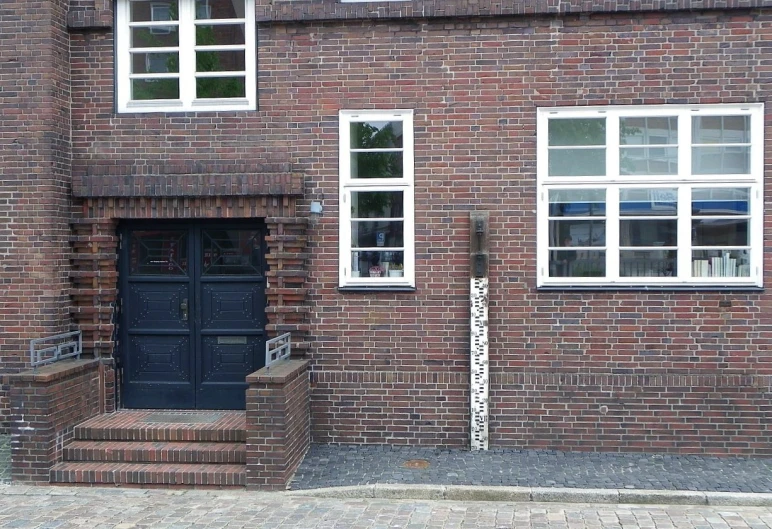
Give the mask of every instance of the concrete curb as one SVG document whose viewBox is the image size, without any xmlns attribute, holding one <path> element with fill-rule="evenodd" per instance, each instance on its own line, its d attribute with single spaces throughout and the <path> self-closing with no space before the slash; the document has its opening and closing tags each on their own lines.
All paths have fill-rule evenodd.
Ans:
<svg viewBox="0 0 772 529">
<path fill-rule="evenodd" d="M 311 489 L 285 492 L 286 495 L 323 498 L 370 498 L 428 500 L 527 502 L 549 502 L 570 503 L 674 505 L 751 506 L 767 507 L 772 506 L 772 493 L 701 492 L 697 491 L 644 490 L 638 489 L 590 489 L 568 488 L 488 486 L 424 485 L 372 484 L 368 485 Z"/>
</svg>

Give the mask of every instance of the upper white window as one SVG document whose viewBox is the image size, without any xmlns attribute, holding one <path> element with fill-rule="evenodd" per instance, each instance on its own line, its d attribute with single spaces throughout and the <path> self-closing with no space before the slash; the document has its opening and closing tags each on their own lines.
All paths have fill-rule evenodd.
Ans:
<svg viewBox="0 0 772 529">
<path fill-rule="evenodd" d="M 595 107 L 539 109 L 537 127 L 538 241 L 538 286 L 723 287 L 763 286 L 763 104 L 742 105 Z"/>
<path fill-rule="evenodd" d="M 339 274 L 341 286 L 379 287 L 415 287 L 414 215 L 413 112 L 408 110 L 392 111 L 340 111 L 340 262 Z"/>
<path fill-rule="evenodd" d="M 256 49 L 254 0 L 117 0 L 116 55 L 116 86 L 119 112 L 170 112 L 256 109 Z"/>
</svg>

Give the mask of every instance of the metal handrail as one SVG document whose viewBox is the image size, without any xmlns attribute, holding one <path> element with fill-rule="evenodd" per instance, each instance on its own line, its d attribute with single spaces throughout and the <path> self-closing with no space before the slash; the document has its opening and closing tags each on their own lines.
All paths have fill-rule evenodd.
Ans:
<svg viewBox="0 0 772 529">
<path fill-rule="evenodd" d="M 82 352 L 82 335 L 81 331 L 74 331 L 46 337 L 34 339 L 30 341 L 30 358 L 31 366 L 34 368 L 68 358 L 75 357 L 79 359 Z M 42 348 L 38 348 L 39 345 L 48 343 L 50 342 L 57 342 Z"/>
<path fill-rule="evenodd" d="M 286 333 L 266 341 L 265 367 L 269 367 L 273 364 L 290 357 L 291 353 L 291 333 Z"/>
</svg>

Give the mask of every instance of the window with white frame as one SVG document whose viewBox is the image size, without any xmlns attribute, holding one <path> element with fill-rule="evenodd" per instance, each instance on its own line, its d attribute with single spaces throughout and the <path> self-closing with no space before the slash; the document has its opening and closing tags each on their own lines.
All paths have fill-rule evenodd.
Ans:
<svg viewBox="0 0 772 529">
<path fill-rule="evenodd" d="M 537 183 L 538 187 L 537 230 L 538 287 L 687 287 L 702 288 L 761 287 L 763 278 L 763 104 L 737 105 L 593 107 L 539 109 L 537 119 Z"/>
<path fill-rule="evenodd" d="M 415 287 L 413 134 L 413 112 L 409 110 L 389 111 L 340 111 L 340 259 L 340 285 L 346 287 Z"/>
<path fill-rule="evenodd" d="M 170 112 L 256 109 L 256 46 L 254 0 L 170 0 L 162 2 L 155 0 L 117 0 L 116 21 L 116 85 L 118 112 Z"/>
</svg>

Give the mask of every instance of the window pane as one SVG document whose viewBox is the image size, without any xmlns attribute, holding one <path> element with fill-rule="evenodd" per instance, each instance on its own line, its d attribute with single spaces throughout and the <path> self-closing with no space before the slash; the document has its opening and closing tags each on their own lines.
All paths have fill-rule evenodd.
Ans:
<svg viewBox="0 0 772 529">
<path fill-rule="evenodd" d="M 697 277 L 750 277 L 750 256 L 748 250 L 694 250 L 692 256 L 692 276 Z"/>
<path fill-rule="evenodd" d="M 549 220 L 549 231 L 553 242 L 550 246 L 578 246 L 582 247 L 605 246 L 605 220 Z"/>
<path fill-rule="evenodd" d="M 713 218 L 709 219 L 692 219 L 692 246 L 749 246 L 749 220 L 745 219 L 727 218 Z"/>
<path fill-rule="evenodd" d="M 403 152 L 351 152 L 351 178 L 402 178 L 403 174 Z"/>
<path fill-rule="evenodd" d="M 170 53 L 136 53 L 132 54 L 132 73 L 177 73 L 179 70 L 179 62 L 178 53 L 174 52 Z"/>
<path fill-rule="evenodd" d="M 635 220 L 622 220 L 620 223 L 620 246 L 626 247 L 651 246 L 675 246 L 677 239 L 677 219 L 637 219 Z"/>
<path fill-rule="evenodd" d="M 403 133 L 401 121 L 392 122 L 374 121 L 368 122 L 352 122 L 350 125 L 351 149 L 403 148 Z"/>
<path fill-rule="evenodd" d="M 196 97 L 201 99 L 212 98 L 227 98 L 246 97 L 245 77 L 240 76 L 235 77 L 218 77 L 196 78 Z"/>
<path fill-rule="evenodd" d="M 241 71 L 245 70 L 245 51 L 196 51 L 196 64 L 197 72 L 212 72 Z"/>
<path fill-rule="evenodd" d="M 391 248 L 398 248 L 404 246 L 403 231 L 404 233 L 404 225 L 403 221 L 382 220 L 380 221 L 352 221 L 352 248 L 374 248 L 378 247 Z"/>
<path fill-rule="evenodd" d="M 549 191 L 549 215 L 553 217 L 576 216 L 604 216 L 606 211 L 605 196 L 605 189 L 554 189 Z"/>
<path fill-rule="evenodd" d="M 351 267 L 352 273 L 352 277 L 390 277 L 396 278 L 404 276 L 404 251 L 353 251 Z"/>
<path fill-rule="evenodd" d="M 261 275 L 261 241 L 260 232 L 255 230 L 205 230 L 203 234 L 203 275 Z"/>
<path fill-rule="evenodd" d="M 582 119 L 549 119 L 548 146 L 600 146 L 606 144 L 606 118 L 584 118 Z"/>
<path fill-rule="evenodd" d="M 692 143 L 697 144 L 716 144 L 739 143 L 750 143 L 750 116 L 710 116 L 708 117 L 693 117 L 692 124 Z"/>
<path fill-rule="evenodd" d="M 137 100 L 175 99 L 179 99 L 179 79 L 132 79 L 132 99 Z"/>
<path fill-rule="evenodd" d="M 750 147 L 722 146 L 724 147 L 692 147 L 692 172 L 695 174 L 750 174 Z"/>
<path fill-rule="evenodd" d="M 139 27 L 131 28 L 131 41 L 130 46 L 134 48 L 178 47 L 179 43 L 179 34 L 177 26 L 154 27 L 156 28 Z"/>
<path fill-rule="evenodd" d="M 237 24 L 233 25 L 196 25 L 196 46 L 225 45 L 243 45 L 245 42 L 244 24 Z"/>
<path fill-rule="evenodd" d="M 650 216 L 677 215 L 677 199 L 678 193 L 676 188 L 629 188 L 620 190 L 620 216 Z"/>
<path fill-rule="evenodd" d="M 154 0 L 132 0 L 130 7 L 130 22 L 137 22 L 161 21 L 170 20 L 178 20 L 179 9 L 177 0 L 169 0 L 162 2 Z"/>
<path fill-rule="evenodd" d="M 550 149 L 548 161 L 548 176 L 605 176 L 606 172 L 606 148 L 594 149 Z"/>
<path fill-rule="evenodd" d="M 129 260 L 129 267 L 131 275 L 162 275 L 183 276 L 187 274 L 188 255 L 187 240 L 187 231 L 149 230 L 131 232 L 129 249 L 130 253 Z"/>
<path fill-rule="evenodd" d="M 677 138 L 677 117 L 642 117 L 640 118 L 620 118 L 620 145 L 675 145 L 678 143 Z"/>
<path fill-rule="evenodd" d="M 692 212 L 694 216 L 731 215 L 745 215 L 749 214 L 750 208 L 750 189 L 746 188 L 695 188 L 692 192 Z"/>
<path fill-rule="evenodd" d="M 672 277 L 677 275 L 677 259 L 675 250 L 655 250 L 649 251 L 638 250 L 634 251 L 620 251 L 620 275 L 623 277 Z"/>
<path fill-rule="evenodd" d="M 620 174 L 625 175 L 674 175 L 678 173 L 678 152 L 677 147 L 624 147 L 620 149 Z"/>
<path fill-rule="evenodd" d="M 377 191 L 373 192 L 351 192 L 351 198 L 352 202 L 351 211 L 352 218 L 401 218 L 403 215 L 403 192 L 399 191 Z"/>
<path fill-rule="evenodd" d="M 554 250 L 550 252 L 550 277 L 604 277 L 606 274 L 606 252 L 601 250 L 593 250 L 589 251 L 585 250 Z"/>
<path fill-rule="evenodd" d="M 196 19 L 220 19 L 245 18 L 245 12 L 244 8 L 245 4 L 243 0 L 196 0 Z"/>
</svg>

